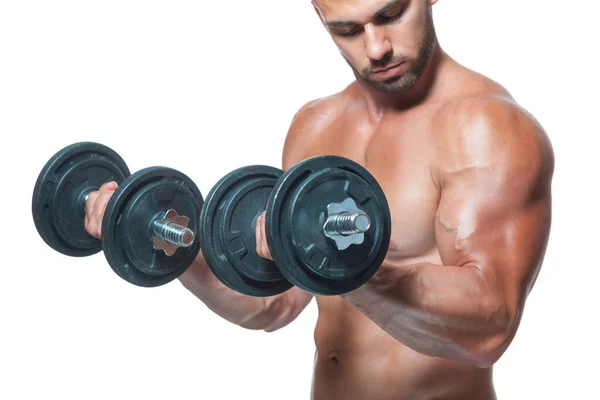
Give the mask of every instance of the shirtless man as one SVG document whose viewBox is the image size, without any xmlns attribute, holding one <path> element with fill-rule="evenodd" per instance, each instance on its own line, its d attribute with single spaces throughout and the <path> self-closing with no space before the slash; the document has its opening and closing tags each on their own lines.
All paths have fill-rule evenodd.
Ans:
<svg viewBox="0 0 600 400">
<path fill-rule="evenodd" d="M 542 127 L 499 84 L 457 63 L 438 46 L 430 10 L 437 0 L 314 0 L 315 10 L 357 78 L 340 93 L 312 101 L 299 110 L 292 121 L 283 150 L 283 170 L 312 155 L 331 154 L 347 157 L 366 167 L 380 183 L 387 196 L 392 216 L 392 236 L 387 258 L 376 275 L 362 287 L 343 296 L 317 297 L 319 317 L 314 334 L 316 347 L 312 392 L 314 400 L 344 399 L 496 399 L 491 370 L 511 342 L 517 330 L 527 297 L 539 272 L 545 252 L 551 224 L 551 186 L 554 164 L 552 147 Z M 201 256 L 179 281 L 218 315 L 244 328 L 271 332 L 289 325 L 314 297 L 295 287 L 272 298 L 248 298 L 227 288 L 214 277 Z M 89 197 L 87 231 L 99 237 L 101 216 L 115 185 L 109 183 Z M 257 225 L 257 252 L 269 259 L 262 217 Z"/>
</svg>

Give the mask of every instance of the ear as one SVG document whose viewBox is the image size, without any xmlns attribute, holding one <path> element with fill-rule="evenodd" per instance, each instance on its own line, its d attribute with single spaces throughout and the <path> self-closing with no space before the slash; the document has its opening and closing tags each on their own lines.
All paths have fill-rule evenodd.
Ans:
<svg viewBox="0 0 600 400">
<path fill-rule="evenodd" d="M 430 6 L 432 6 L 437 3 L 438 0 L 428 0 Z"/>
</svg>

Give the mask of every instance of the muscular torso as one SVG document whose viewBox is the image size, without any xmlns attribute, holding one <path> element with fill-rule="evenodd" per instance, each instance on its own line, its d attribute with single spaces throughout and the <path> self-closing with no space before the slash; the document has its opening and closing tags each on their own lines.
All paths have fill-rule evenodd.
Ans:
<svg viewBox="0 0 600 400">
<path fill-rule="evenodd" d="M 434 167 L 451 149 L 437 138 L 449 136 L 434 134 L 441 129 L 450 128 L 442 121 L 444 101 L 431 101 L 406 111 L 389 111 L 375 121 L 369 115 L 367 108 L 354 94 L 355 90 L 351 86 L 345 91 L 327 100 L 328 106 L 314 104 L 317 121 L 314 125 L 319 132 L 310 132 L 311 145 L 302 158 L 323 154 L 340 155 L 356 161 L 368 169 L 380 183 L 388 200 L 392 217 L 392 237 L 385 264 L 392 266 L 424 261 L 442 264 L 437 250 L 434 226 L 440 193 Z M 316 348 L 312 395 L 315 400 L 345 399 L 495 399 L 491 368 L 486 369 L 423 355 L 405 346 L 340 297 L 317 297 L 319 316 L 315 331 Z M 471 94 L 467 91 L 485 90 L 491 83 L 485 82 L 478 75 L 472 74 L 473 84 L 470 88 L 456 88 L 448 98 Z"/>
</svg>

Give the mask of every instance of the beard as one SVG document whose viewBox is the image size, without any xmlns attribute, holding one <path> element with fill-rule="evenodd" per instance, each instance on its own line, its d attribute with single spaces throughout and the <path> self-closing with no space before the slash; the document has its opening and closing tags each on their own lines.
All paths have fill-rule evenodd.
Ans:
<svg viewBox="0 0 600 400">
<path fill-rule="evenodd" d="M 388 94 L 402 94 L 414 88 L 419 81 L 432 55 L 435 45 L 436 34 L 431 12 L 428 10 L 426 19 L 425 32 L 422 40 L 421 40 L 417 57 L 413 59 L 403 55 L 386 54 L 382 59 L 373 61 L 360 72 L 353 66 L 346 56 L 342 52 L 342 56 L 351 68 L 358 79 L 367 85 L 381 92 Z M 375 68 L 382 68 L 400 63 L 401 62 L 408 62 L 411 68 L 404 74 L 381 81 L 371 79 L 371 71 Z"/>
</svg>

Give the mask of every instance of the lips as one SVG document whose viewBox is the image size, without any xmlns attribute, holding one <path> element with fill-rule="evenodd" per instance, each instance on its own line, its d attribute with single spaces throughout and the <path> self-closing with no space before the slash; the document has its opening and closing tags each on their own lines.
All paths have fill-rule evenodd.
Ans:
<svg viewBox="0 0 600 400">
<path fill-rule="evenodd" d="M 384 68 L 377 69 L 372 71 L 372 76 L 379 79 L 388 79 L 398 74 L 404 62 L 400 62 L 400 63 Z"/>
<path fill-rule="evenodd" d="M 394 65 L 379 69 L 376 69 L 371 72 L 375 73 L 378 73 L 387 71 L 393 69 L 403 63 L 401 62 L 402 63 L 394 64 Z"/>
</svg>

